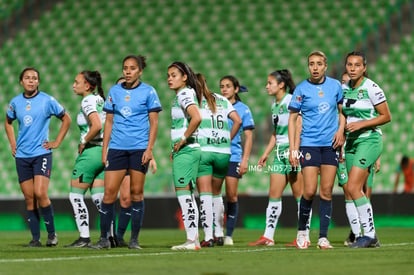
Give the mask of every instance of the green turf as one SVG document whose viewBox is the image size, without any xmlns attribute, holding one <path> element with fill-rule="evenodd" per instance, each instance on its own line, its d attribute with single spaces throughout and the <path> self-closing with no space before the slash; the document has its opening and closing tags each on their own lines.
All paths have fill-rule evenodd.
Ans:
<svg viewBox="0 0 414 275">
<path fill-rule="evenodd" d="M 311 247 L 306 250 L 300 250 L 284 247 L 285 243 L 293 241 L 297 231 L 293 228 L 279 228 L 275 236 L 276 245 L 272 247 L 248 247 L 247 243 L 256 239 L 262 234 L 263 230 L 236 229 L 234 236 L 235 245 L 231 247 L 223 247 L 205 248 L 195 252 L 177 252 L 170 250 L 170 246 L 184 242 L 185 232 L 177 230 L 164 230 L 142 229 L 140 236 L 140 242 L 143 249 L 139 251 L 132 251 L 125 248 L 102 250 L 64 248 L 65 244 L 71 243 L 78 236 L 76 231 L 65 231 L 59 232 L 59 245 L 54 248 L 43 247 L 39 248 L 28 248 L 23 246 L 31 239 L 28 231 L 0 231 L 0 274 L 161 274 L 290 274 L 412 274 L 414 267 L 414 239 L 413 228 L 380 228 L 377 232 L 382 245 L 380 248 L 362 249 L 351 249 L 343 246 L 343 241 L 347 236 L 349 229 L 337 227 L 330 230 L 329 237 L 335 249 L 327 251 L 318 250 L 315 246 L 318 236 L 318 230 L 311 230 Z M 93 231 L 92 236 L 95 242 L 98 236 L 98 231 Z M 43 243 L 46 234 L 42 231 Z"/>
</svg>

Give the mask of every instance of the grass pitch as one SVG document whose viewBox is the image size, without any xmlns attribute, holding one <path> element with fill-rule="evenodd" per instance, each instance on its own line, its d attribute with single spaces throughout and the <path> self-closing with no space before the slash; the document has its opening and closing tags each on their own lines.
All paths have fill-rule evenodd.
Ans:
<svg viewBox="0 0 414 275">
<path fill-rule="evenodd" d="M 27 248 L 27 244 L 30 239 L 30 233 L 26 231 L 0 231 L 0 274 L 142 274 L 256 274 L 402 274 L 413 274 L 414 266 L 414 228 L 378 228 L 377 233 L 381 243 L 381 248 L 359 249 L 351 249 L 343 246 L 343 242 L 349 233 L 349 228 L 332 228 L 329 232 L 329 238 L 335 249 L 327 250 L 320 250 L 316 248 L 318 230 L 311 230 L 311 247 L 306 250 L 298 250 L 293 247 L 285 247 L 285 243 L 293 241 L 296 236 L 296 228 L 278 228 L 275 235 L 275 247 L 248 247 L 248 243 L 257 239 L 263 234 L 263 230 L 236 229 L 233 238 L 236 245 L 210 248 L 203 248 L 199 251 L 189 252 L 177 252 L 170 249 L 172 245 L 181 244 L 185 239 L 185 232 L 177 229 L 160 230 L 156 229 L 142 229 L 139 241 L 143 250 L 135 251 L 124 248 L 119 248 L 104 250 L 65 248 L 64 245 L 69 244 L 78 237 L 78 233 L 71 231 L 58 232 L 59 245 L 55 247 Z M 99 232 L 93 230 L 92 237 L 95 242 L 98 238 Z M 42 243 L 45 244 L 46 233 L 42 231 Z"/>
</svg>

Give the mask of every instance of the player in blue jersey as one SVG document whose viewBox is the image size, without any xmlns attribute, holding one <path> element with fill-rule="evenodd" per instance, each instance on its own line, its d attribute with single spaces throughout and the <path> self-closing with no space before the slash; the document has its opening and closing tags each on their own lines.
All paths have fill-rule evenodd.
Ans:
<svg viewBox="0 0 414 275">
<path fill-rule="evenodd" d="M 129 249 L 140 249 L 138 238 L 144 215 L 144 186 L 146 173 L 150 162 L 153 158 L 153 148 L 156 138 L 158 126 L 158 114 L 162 109 L 156 90 L 151 86 L 141 81 L 140 78 L 146 65 L 145 56 L 127 55 L 123 61 L 123 74 L 125 78 L 125 83 L 114 85 L 110 90 L 104 105 L 104 110 L 107 114 L 104 130 L 102 160 L 105 165 L 105 172 L 104 181 L 105 191 L 100 211 L 100 222 L 101 234 L 100 239 L 93 248 L 110 248 L 108 236 L 114 213 L 114 205 L 123 179 L 127 170 L 130 176 L 131 210 L 131 237 L 128 245 Z"/>
<path fill-rule="evenodd" d="M 346 140 L 345 149 L 346 163 L 348 174 L 348 181 L 343 187 L 345 194 L 350 196 L 357 209 L 359 220 L 362 226 L 363 236 L 357 239 L 350 247 L 355 248 L 378 247 L 379 243 L 376 234 L 372 206 L 369 200 L 363 192 L 363 187 L 376 161 L 379 157 L 382 151 L 383 144 L 382 137 L 382 132 L 379 126 L 391 121 L 391 116 L 384 92 L 377 84 L 370 79 L 366 77 L 367 63 L 365 55 L 360 52 L 351 52 L 346 56 L 345 65 L 346 71 L 350 78 L 348 85 L 344 86 L 344 97 L 343 112 L 346 117 Z"/>
<path fill-rule="evenodd" d="M 38 71 L 34 68 L 29 67 L 24 69 L 19 76 L 20 84 L 23 88 L 23 92 L 11 100 L 6 116 L 5 125 L 6 132 L 10 145 L 12 154 L 16 162 L 16 168 L 21 189 L 24 195 L 27 213 L 27 219 L 32 236 L 29 246 L 34 247 L 41 246 L 40 237 L 40 213 L 42 214 L 48 234 L 46 246 L 56 246 L 58 242 L 54 224 L 54 217 L 52 204 L 48 196 L 48 189 L 52 165 L 52 150 L 58 147 L 63 140 L 70 126 L 71 119 L 62 106 L 51 96 L 39 90 L 40 76 Z M 49 139 L 49 125 L 51 116 L 55 116 L 60 119 L 62 123 L 55 141 Z M 15 119 L 18 123 L 18 136 L 16 141 L 14 128 L 12 124 Z"/>
<path fill-rule="evenodd" d="M 248 162 L 252 146 L 252 132 L 255 126 L 251 111 L 248 106 L 242 103 L 238 93 L 243 92 L 247 92 L 247 88 L 240 86 L 238 79 L 230 74 L 220 79 L 220 88 L 221 94 L 227 98 L 233 105 L 242 120 L 242 125 L 236 136 L 231 140 L 231 153 L 230 160 L 225 180 L 225 188 L 227 205 L 226 218 L 226 235 L 223 240 L 224 232 L 223 233 L 224 207 L 222 193 L 222 181 L 218 182 L 213 182 L 213 191 L 214 223 L 214 233 L 216 245 L 233 245 L 233 232 L 236 225 L 238 213 L 238 194 L 237 192 L 239 179 L 248 171 Z M 233 121 L 228 119 L 229 127 L 232 127 Z M 242 134 L 243 136 L 243 148 L 242 145 Z"/>
<path fill-rule="evenodd" d="M 91 245 L 89 226 L 89 215 L 87 206 L 84 200 L 85 193 L 90 189 L 91 197 L 93 202 L 99 210 L 104 193 L 104 166 L 102 162 L 102 149 L 103 129 L 106 115 L 103 109 L 105 97 L 102 85 L 102 79 L 99 71 L 90 71 L 86 70 L 78 74 L 75 79 L 73 85 L 73 90 L 76 95 L 82 96 L 81 106 L 80 111 L 77 116 L 77 121 L 80 131 L 80 142 L 78 148 L 78 156 L 76 160 L 72 174 L 71 187 L 69 198 L 74 211 L 74 215 L 77 227 L 80 234 L 79 238 L 66 247 L 85 247 Z"/>
<path fill-rule="evenodd" d="M 317 247 L 321 249 L 327 249 L 332 248 L 327 238 L 332 209 L 332 191 L 337 169 L 339 154 L 337 150 L 344 142 L 344 135 L 345 119 L 342 113 L 342 104 L 343 96 L 340 82 L 327 76 L 326 71 L 328 66 L 326 55 L 320 51 L 314 51 L 308 57 L 308 69 L 311 76 L 299 84 L 294 91 L 289 107 L 290 113 L 288 125 L 289 147 L 290 153 L 289 160 L 292 166 L 298 167 L 300 162 L 304 180 L 304 189 L 300 204 L 298 231 L 296 242 L 297 249 L 307 249 L 311 243 L 306 237 L 306 227 L 312 206 L 312 202 L 318 187 L 318 177 L 320 174 L 320 184 L 319 188 L 320 200 L 319 216 L 320 220 L 320 229 Z M 300 147 L 294 142 L 296 130 L 296 122 L 300 111 L 302 115 L 302 127 Z"/>
<path fill-rule="evenodd" d="M 181 209 L 183 221 L 186 232 L 186 242 L 182 244 L 173 246 L 171 250 L 197 250 L 201 249 L 199 241 L 198 225 L 199 219 L 199 214 L 198 209 L 194 195 L 194 192 L 201 154 L 200 145 L 197 140 L 198 128 L 202 120 L 201 114 L 199 109 L 202 99 L 200 84 L 191 68 L 187 64 L 177 61 L 168 66 L 167 79 L 169 88 L 175 92 L 176 96 L 174 99 L 171 110 L 172 125 L 171 126 L 172 168 L 174 185 L 178 201 Z"/>
</svg>

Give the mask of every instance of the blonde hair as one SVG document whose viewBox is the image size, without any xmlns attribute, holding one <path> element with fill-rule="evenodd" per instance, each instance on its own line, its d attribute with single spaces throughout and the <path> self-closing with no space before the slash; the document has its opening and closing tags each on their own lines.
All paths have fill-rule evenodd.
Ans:
<svg viewBox="0 0 414 275">
<path fill-rule="evenodd" d="M 322 57 L 325 63 L 327 63 L 327 57 L 325 53 L 321 51 L 317 50 L 313 51 L 308 55 L 308 60 L 309 62 L 309 58 L 312 56 L 318 56 Z"/>
</svg>

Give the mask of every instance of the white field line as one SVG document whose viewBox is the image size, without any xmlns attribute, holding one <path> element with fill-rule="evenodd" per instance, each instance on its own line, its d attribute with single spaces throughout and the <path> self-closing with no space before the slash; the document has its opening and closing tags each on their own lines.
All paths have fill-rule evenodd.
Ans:
<svg viewBox="0 0 414 275">
<path fill-rule="evenodd" d="M 72 261 L 89 259 L 93 259 L 129 257 L 155 256 L 166 256 L 175 254 L 190 253 L 202 253 L 202 251 L 187 251 L 189 252 L 181 251 L 177 251 L 173 252 L 169 252 L 149 253 L 137 253 L 115 254 L 104 254 L 84 256 L 59 257 L 51 258 L 27 258 L 5 259 L 0 259 L 0 263 L 8 263 L 31 262 L 39 262 L 62 261 Z M 290 249 L 288 248 L 273 248 L 267 248 L 245 249 L 240 250 L 236 250 L 236 249 L 225 251 L 225 253 L 250 253 L 266 251 L 280 251 Z M 381 247 L 409 246 L 414 245 L 414 242 L 404 242 L 406 243 L 381 244 Z"/>
</svg>

